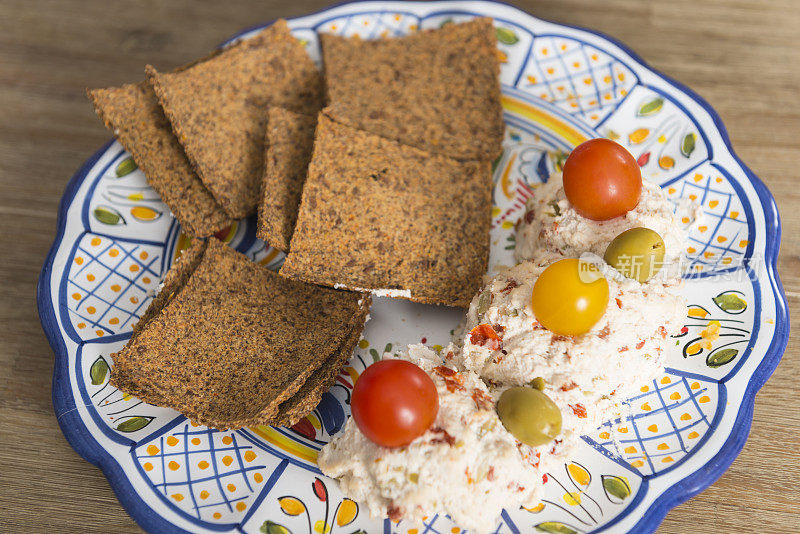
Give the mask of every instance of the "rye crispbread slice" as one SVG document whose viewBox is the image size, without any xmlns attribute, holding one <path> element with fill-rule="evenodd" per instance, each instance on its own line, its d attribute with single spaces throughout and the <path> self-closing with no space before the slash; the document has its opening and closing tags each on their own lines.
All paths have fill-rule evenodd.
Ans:
<svg viewBox="0 0 800 534">
<path fill-rule="evenodd" d="M 225 213 L 194 172 L 174 134 L 150 86 L 145 82 L 117 87 L 88 90 L 87 93 L 98 115 L 132 157 L 144 174 L 148 182 L 175 216 L 185 232 L 193 237 L 204 237 L 212 235 L 230 225 L 232 221 Z"/>
<path fill-rule="evenodd" d="M 297 113 L 279 107 L 271 106 L 268 113 L 264 174 L 261 186 L 261 199 L 258 212 L 257 236 L 274 247 L 285 252 L 289 250 L 289 244 L 294 227 L 303 187 L 312 153 L 316 115 L 310 116 Z"/>
<path fill-rule="evenodd" d="M 315 409 L 321 400 L 323 394 L 331 388 L 346 361 L 352 356 L 356 345 L 361 337 L 366 316 L 369 310 L 367 305 L 363 310 L 363 315 L 357 322 L 357 327 L 353 329 L 343 342 L 338 351 L 331 355 L 321 367 L 314 372 L 295 395 L 281 404 L 272 426 L 292 426 Z M 369 295 L 364 297 L 370 299 Z"/>
<path fill-rule="evenodd" d="M 488 265 L 491 209 L 491 176 L 488 162 L 463 162 L 424 151 L 334 122 L 322 112 L 316 129 L 314 151 L 289 252 L 280 273 L 287 277 L 312 283 L 358 290 L 408 290 L 412 301 L 466 307 L 480 286 Z"/>
<path fill-rule="evenodd" d="M 166 305 L 177 293 L 181 291 L 202 260 L 209 242 L 201 239 L 194 239 L 188 249 L 184 249 L 167 272 L 162 281 L 159 290 L 146 310 L 133 327 L 131 340 L 135 338 L 138 334 L 153 318 L 157 316 Z"/>
<path fill-rule="evenodd" d="M 172 295 L 153 303 L 164 306 L 138 327 L 136 334 L 120 352 L 114 354 L 111 381 L 114 386 L 147 402 L 176 409 L 194 421 L 220 429 L 272 423 L 281 403 L 294 396 L 311 375 L 338 350 L 353 331 L 363 325 L 364 307 L 369 307 L 369 300 L 356 293 L 338 291 L 286 280 L 211 237 L 204 251 L 192 248 L 186 262 L 177 263 L 180 272 L 167 279 Z M 185 275 L 195 263 L 194 272 Z"/>
<path fill-rule="evenodd" d="M 253 37 L 236 42 L 214 56 L 173 72 L 161 73 L 149 64 L 146 68 L 147 79 L 153 87 L 178 139 L 203 182 L 230 217 L 239 219 L 255 211 L 258 204 L 264 154 L 264 142 L 268 105 L 275 105 L 310 115 L 316 114 L 323 102 L 323 87 L 320 73 L 300 42 L 292 36 L 285 21 L 280 20 Z"/>
<path fill-rule="evenodd" d="M 499 65 L 495 30 L 491 19 L 479 18 L 465 23 L 447 25 L 440 29 L 418 31 L 405 37 L 368 40 L 321 34 L 326 88 L 329 101 L 329 115 L 337 121 L 428 151 L 460 159 L 490 160 L 500 155 L 504 124 L 500 100 Z"/>
</svg>

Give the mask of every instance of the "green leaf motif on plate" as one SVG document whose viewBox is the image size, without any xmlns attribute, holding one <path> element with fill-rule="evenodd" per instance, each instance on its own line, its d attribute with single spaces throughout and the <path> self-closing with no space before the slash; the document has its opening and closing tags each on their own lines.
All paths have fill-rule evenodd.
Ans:
<svg viewBox="0 0 800 534">
<path fill-rule="evenodd" d="M 104 383 L 106 378 L 108 374 L 109 368 L 108 364 L 105 359 L 100 355 L 93 363 L 90 369 L 90 376 L 92 385 L 100 385 Z"/>
<path fill-rule="evenodd" d="M 504 247 L 505 250 L 514 250 L 515 248 L 515 242 L 511 239 L 510 238 L 506 240 L 509 241 L 509 244 Z"/>
<path fill-rule="evenodd" d="M 520 40 L 516 34 L 513 30 L 503 27 L 497 27 L 496 32 L 497 40 L 501 43 L 507 45 L 512 45 L 516 44 Z"/>
<path fill-rule="evenodd" d="M 693 133 L 687 133 L 684 137 L 681 143 L 681 153 L 687 158 L 691 156 L 694 151 L 696 147 L 696 135 Z"/>
<path fill-rule="evenodd" d="M 560 150 L 556 151 L 548 151 L 549 158 L 553 165 L 554 169 L 558 172 L 562 172 L 565 162 L 569 155 L 567 152 Z"/>
<path fill-rule="evenodd" d="M 601 477 L 603 487 L 609 499 L 613 501 L 610 497 L 614 497 L 620 501 L 622 501 L 629 497 L 631 493 L 631 489 L 627 482 L 618 476 L 610 475 L 604 475 Z"/>
<path fill-rule="evenodd" d="M 642 117 L 654 115 L 663 109 L 664 99 L 660 97 L 657 97 L 642 104 L 637 112 L 637 116 Z"/>
<path fill-rule="evenodd" d="M 722 310 L 728 313 L 732 313 L 736 314 L 741 313 L 747 308 L 747 303 L 734 292 L 725 292 L 713 298 L 714 303 Z"/>
<path fill-rule="evenodd" d="M 708 355 L 706 362 L 707 366 L 713 368 L 717 368 L 731 362 L 738 354 L 738 350 L 733 348 L 727 348 L 725 349 L 717 350 Z"/>
<path fill-rule="evenodd" d="M 130 156 L 120 162 L 115 169 L 115 173 L 118 178 L 121 178 L 131 173 L 136 170 L 138 166 Z"/>
<path fill-rule="evenodd" d="M 493 176 L 498 166 L 502 160 L 506 150 L 502 150 L 500 154 L 492 163 L 491 168 L 491 172 Z"/>
<path fill-rule="evenodd" d="M 105 206 L 99 206 L 94 209 L 93 214 L 94 216 L 100 223 L 108 225 L 125 225 L 126 222 L 123 216 L 115 209 Z"/>
<path fill-rule="evenodd" d="M 372 358 L 374 362 L 378 362 L 380 360 L 380 356 L 377 351 L 373 348 L 369 348 L 369 353 Z"/>
<path fill-rule="evenodd" d="M 134 416 L 120 423 L 116 427 L 116 429 L 121 432 L 134 432 L 140 430 L 148 425 L 154 418 L 152 417 Z"/>
<path fill-rule="evenodd" d="M 290 530 L 284 526 L 269 520 L 267 520 L 261 525 L 260 530 L 263 534 L 291 534 Z"/>
<path fill-rule="evenodd" d="M 536 525 L 535 527 L 537 531 L 544 532 L 551 534 L 577 534 L 576 530 L 568 526 L 563 523 L 555 521 L 548 521 Z"/>
</svg>

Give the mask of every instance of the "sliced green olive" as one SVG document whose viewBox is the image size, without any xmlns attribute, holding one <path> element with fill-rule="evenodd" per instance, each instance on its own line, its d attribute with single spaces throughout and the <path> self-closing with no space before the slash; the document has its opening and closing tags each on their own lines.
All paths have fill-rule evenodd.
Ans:
<svg viewBox="0 0 800 534">
<path fill-rule="evenodd" d="M 502 393 L 497 404 L 497 412 L 501 421 L 507 430 L 517 439 L 521 442 L 531 446 L 537 446 L 545 444 L 556 438 L 561 431 L 562 417 L 560 410 L 550 398 L 539 390 L 526 387 L 512 387 Z"/>
<path fill-rule="evenodd" d="M 535 389 L 541 391 L 543 391 L 546 385 L 546 384 L 545 380 L 541 377 L 536 377 L 531 381 L 530 385 Z"/>
<path fill-rule="evenodd" d="M 610 243 L 605 252 L 604 257 L 605 261 L 625 276 L 643 283 L 655 276 L 660 270 L 663 264 L 665 253 L 665 245 L 661 236 L 656 232 L 650 229 L 642 227 L 636 227 L 621 233 Z"/>
</svg>

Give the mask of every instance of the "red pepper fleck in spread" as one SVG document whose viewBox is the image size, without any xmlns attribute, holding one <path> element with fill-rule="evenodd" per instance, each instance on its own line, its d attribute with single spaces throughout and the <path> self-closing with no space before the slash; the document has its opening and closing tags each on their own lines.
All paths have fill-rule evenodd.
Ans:
<svg viewBox="0 0 800 534">
<path fill-rule="evenodd" d="M 547 474 L 543 474 L 542 476 L 543 484 L 546 484 L 548 482 L 548 478 Z"/>
<path fill-rule="evenodd" d="M 645 341 L 643 340 L 636 344 L 636 349 L 642 349 L 644 346 L 645 345 Z"/>
<path fill-rule="evenodd" d="M 667 337 L 668 333 L 665 327 L 663 326 L 659 326 L 658 331 L 662 338 L 663 339 L 665 339 Z"/>
<path fill-rule="evenodd" d="M 455 438 L 447 432 L 447 431 L 440 427 L 435 427 L 430 430 L 436 434 L 441 434 L 433 439 L 429 443 L 446 443 L 451 446 L 455 444 Z"/>
<path fill-rule="evenodd" d="M 491 350 L 500 350 L 502 347 L 502 340 L 495 330 L 489 324 L 479 324 L 470 331 L 470 341 L 473 345 L 485 347 Z"/>
<path fill-rule="evenodd" d="M 618 352 L 622 353 L 623 352 L 627 351 L 630 349 L 626 346 L 623 346 L 618 349 Z"/>
<path fill-rule="evenodd" d="M 494 402 L 491 396 L 481 390 L 475 389 L 471 396 L 476 405 L 479 409 L 485 410 L 489 410 L 493 408 Z"/>
<path fill-rule="evenodd" d="M 494 467 L 492 466 L 490 466 L 486 476 L 487 480 L 491 482 L 492 481 L 495 479 Z"/>
<path fill-rule="evenodd" d="M 439 376 L 443 378 L 448 391 L 453 392 L 457 390 L 464 390 L 463 381 L 463 377 L 454 370 L 444 366 L 438 366 L 433 369 Z"/>
<path fill-rule="evenodd" d="M 622 302 L 619 298 L 615 298 L 616 303 L 619 308 L 622 309 Z"/>
<path fill-rule="evenodd" d="M 560 387 L 560 391 L 566 392 L 576 388 L 579 385 L 572 381 L 568 384 L 566 384 Z"/>
<path fill-rule="evenodd" d="M 512 279 L 507 281 L 507 285 L 500 292 L 505 294 L 509 292 L 513 289 L 519 286 L 518 282 L 516 280 Z"/>
<path fill-rule="evenodd" d="M 524 219 L 525 218 L 526 223 L 531 224 L 535 217 L 535 210 L 530 210 L 525 213 Z"/>
<path fill-rule="evenodd" d="M 393 504 L 388 507 L 387 512 L 387 516 L 390 520 L 395 521 L 400 521 L 403 515 L 402 510 L 398 507 Z"/>
<path fill-rule="evenodd" d="M 610 334 L 611 333 L 610 328 L 607 324 L 600 332 L 597 336 L 601 339 L 606 339 Z"/>
<path fill-rule="evenodd" d="M 518 451 L 522 458 L 528 462 L 532 467 L 537 468 L 540 463 L 541 453 L 537 451 L 533 459 L 530 454 L 524 450 L 521 442 L 517 442 L 517 447 Z"/>
<path fill-rule="evenodd" d="M 587 417 L 587 413 L 586 409 L 584 405 L 580 403 L 576 403 L 578 404 L 571 404 L 569 405 L 575 415 L 580 418 L 585 418 Z"/>
<path fill-rule="evenodd" d="M 438 366 L 433 369 L 436 373 L 443 377 L 452 377 L 458 373 L 454 370 L 445 366 Z"/>
</svg>

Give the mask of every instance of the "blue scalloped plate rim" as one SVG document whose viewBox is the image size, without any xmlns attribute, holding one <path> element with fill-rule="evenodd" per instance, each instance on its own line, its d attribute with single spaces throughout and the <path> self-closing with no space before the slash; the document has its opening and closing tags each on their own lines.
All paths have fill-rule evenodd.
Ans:
<svg viewBox="0 0 800 534">
<path fill-rule="evenodd" d="M 764 183 L 739 157 L 733 149 L 727 130 L 718 113 L 701 96 L 685 85 L 655 69 L 627 45 L 601 32 L 588 28 L 539 19 L 568 28 L 580 30 L 597 36 L 617 46 L 633 59 L 691 98 L 710 115 L 726 147 L 753 185 L 764 210 L 767 240 L 765 262 L 776 305 L 775 332 L 769 348 L 748 382 L 734 425 L 734 429 L 716 455 L 701 468 L 670 487 L 657 497 L 630 532 L 654 532 L 670 510 L 701 492 L 712 484 L 728 469 L 744 446 L 750 431 L 756 394 L 776 369 L 787 345 L 789 336 L 788 306 L 777 268 L 781 234 L 780 218 L 774 198 Z M 111 139 L 90 157 L 70 179 L 59 204 L 56 237 L 49 251 L 39 277 L 37 288 L 37 302 L 41 324 L 55 355 L 52 389 L 52 397 L 55 414 L 62 414 L 57 420 L 67 441 L 80 456 L 102 470 L 122 506 L 143 529 L 149 532 L 187 532 L 166 520 L 145 503 L 133 488 L 128 478 L 114 458 L 91 437 L 77 411 L 67 375 L 67 354 L 52 308 L 49 304 L 50 280 L 54 257 L 65 231 L 67 211 L 81 183 L 95 163 L 115 140 Z M 336 3 L 307 15 L 313 15 L 348 4 L 366 3 L 373 0 L 356 0 Z M 243 29 L 229 38 L 227 42 L 255 29 L 268 25 L 270 21 Z M 483 0 L 486 2 L 518 8 L 509 3 L 496 0 Z M 613 527 L 614 520 L 599 531 Z M 455 4 L 464 3 L 459 0 L 444 0 Z M 384 522 L 385 534 L 390 532 Z"/>
</svg>

